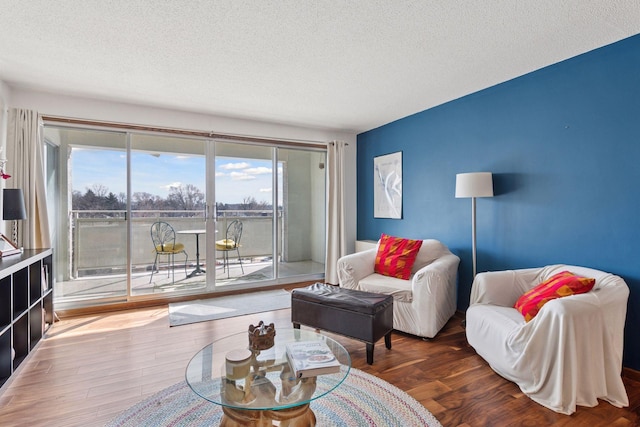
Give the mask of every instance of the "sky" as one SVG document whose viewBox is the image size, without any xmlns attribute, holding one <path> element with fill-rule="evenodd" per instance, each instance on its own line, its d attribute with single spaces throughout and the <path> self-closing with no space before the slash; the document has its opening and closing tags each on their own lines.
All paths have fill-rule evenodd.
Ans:
<svg viewBox="0 0 640 427">
<path fill-rule="evenodd" d="M 205 192 L 205 158 L 201 156 L 166 154 L 154 154 L 136 152 L 132 153 L 132 192 L 144 192 L 166 198 L 171 187 L 190 184 Z M 215 161 L 216 193 L 217 203 L 241 203 L 246 197 L 253 197 L 259 202 L 266 202 L 271 206 L 272 194 L 272 161 L 241 158 L 217 157 Z M 71 160 L 72 190 L 84 193 L 98 184 L 117 195 L 126 192 L 126 155 L 122 151 L 99 149 L 73 149 Z M 279 179 L 282 175 L 282 171 L 279 167 Z"/>
</svg>

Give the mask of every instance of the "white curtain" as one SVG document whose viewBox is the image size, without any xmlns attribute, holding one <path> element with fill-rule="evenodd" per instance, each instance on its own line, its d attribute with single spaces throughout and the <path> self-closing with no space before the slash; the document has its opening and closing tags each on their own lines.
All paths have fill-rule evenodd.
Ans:
<svg viewBox="0 0 640 427">
<path fill-rule="evenodd" d="M 325 282 L 338 285 L 337 262 L 339 258 L 347 254 L 345 222 L 344 181 L 344 161 L 346 143 L 341 141 L 335 141 L 328 144 L 327 155 L 327 236 L 326 240 L 327 244 L 325 266 Z"/>
<path fill-rule="evenodd" d="M 7 170 L 11 177 L 6 182 L 6 188 L 19 188 L 23 190 L 27 219 L 18 221 L 18 247 L 29 249 L 49 248 L 51 244 L 46 202 L 43 162 L 43 147 L 40 137 L 40 123 L 37 111 L 21 109 L 11 109 L 9 115 L 7 137 Z"/>
</svg>

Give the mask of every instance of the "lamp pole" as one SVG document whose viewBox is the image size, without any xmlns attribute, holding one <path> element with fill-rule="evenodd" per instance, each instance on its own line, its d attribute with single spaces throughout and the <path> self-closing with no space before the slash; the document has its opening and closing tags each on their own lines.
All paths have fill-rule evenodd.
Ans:
<svg viewBox="0 0 640 427">
<path fill-rule="evenodd" d="M 476 197 L 472 197 L 472 258 L 473 274 L 472 278 L 475 279 L 477 269 L 476 265 Z"/>
<path fill-rule="evenodd" d="M 476 245 L 476 197 L 493 197 L 493 181 L 491 172 L 476 172 L 472 173 L 461 173 L 456 175 L 456 185 L 455 198 L 471 198 L 472 202 L 472 268 L 473 278 L 474 280 L 477 272 Z"/>
</svg>

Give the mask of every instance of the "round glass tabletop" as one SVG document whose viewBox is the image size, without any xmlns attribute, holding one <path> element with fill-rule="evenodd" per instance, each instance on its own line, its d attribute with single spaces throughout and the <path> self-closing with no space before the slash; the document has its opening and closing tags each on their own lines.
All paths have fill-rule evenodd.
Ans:
<svg viewBox="0 0 640 427">
<path fill-rule="evenodd" d="M 186 382 L 194 392 L 204 399 L 227 408 L 243 410 L 280 410 L 302 406 L 330 392 L 340 385 L 348 375 L 351 365 L 351 359 L 346 349 L 339 343 L 331 338 L 314 332 L 297 329 L 277 329 L 273 346 L 264 350 L 250 350 L 248 332 L 232 335 L 213 342 L 202 349 L 191 359 L 186 369 Z M 321 341 L 327 345 L 339 363 L 338 372 L 303 378 L 297 378 L 288 361 L 286 350 L 288 344 L 304 341 Z"/>
</svg>

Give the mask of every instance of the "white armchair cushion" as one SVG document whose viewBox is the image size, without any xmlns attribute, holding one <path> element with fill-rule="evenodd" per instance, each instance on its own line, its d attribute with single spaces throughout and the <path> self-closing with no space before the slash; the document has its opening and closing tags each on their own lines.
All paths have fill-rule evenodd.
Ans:
<svg viewBox="0 0 640 427">
<path fill-rule="evenodd" d="M 365 277 L 359 281 L 359 288 L 364 291 L 384 294 L 393 296 L 395 301 L 410 302 L 413 300 L 412 287 L 412 281 L 395 278 L 375 273 L 374 273 Z"/>
<path fill-rule="evenodd" d="M 629 289 L 621 278 L 608 273 L 577 266 L 554 265 L 541 268 L 483 273 L 477 275 L 472 288 L 471 303 L 466 316 L 466 332 L 468 341 L 498 374 L 516 383 L 525 394 L 542 405 L 560 413 L 570 414 L 576 411 L 576 405 L 595 406 L 600 398 L 618 407 L 627 406 L 628 400 L 621 377 L 624 326 Z M 588 293 L 560 298 L 546 303 L 535 318 L 526 324 L 523 317 L 513 306 L 520 295 L 555 274 L 564 270 L 596 279 L 594 289 Z"/>
</svg>

